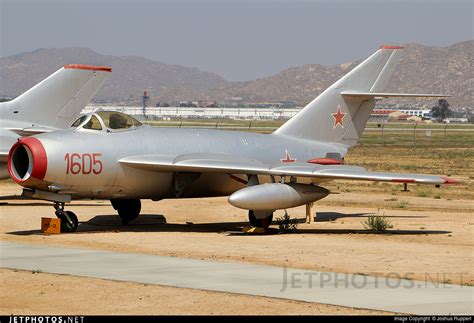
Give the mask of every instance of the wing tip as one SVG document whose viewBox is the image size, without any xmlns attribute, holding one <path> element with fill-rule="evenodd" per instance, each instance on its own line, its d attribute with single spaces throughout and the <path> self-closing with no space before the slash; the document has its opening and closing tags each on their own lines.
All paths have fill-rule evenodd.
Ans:
<svg viewBox="0 0 474 323">
<path fill-rule="evenodd" d="M 403 49 L 405 48 L 401 46 L 391 45 L 383 45 L 379 47 L 381 48 L 379 49 Z"/>
<path fill-rule="evenodd" d="M 460 182 L 462 181 L 458 180 L 448 177 L 442 177 L 442 178 L 444 182 L 443 184 L 457 184 L 462 183 Z"/>
<path fill-rule="evenodd" d="M 90 65 L 74 64 L 69 64 L 62 66 L 66 69 L 77 69 L 88 70 L 99 71 L 112 72 L 112 68 L 107 66 L 94 66 Z"/>
</svg>

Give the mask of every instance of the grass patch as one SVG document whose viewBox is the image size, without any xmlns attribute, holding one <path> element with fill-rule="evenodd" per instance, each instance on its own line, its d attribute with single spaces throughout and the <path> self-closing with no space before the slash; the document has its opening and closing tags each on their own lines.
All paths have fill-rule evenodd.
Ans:
<svg viewBox="0 0 474 323">
<path fill-rule="evenodd" d="M 417 196 L 420 197 L 427 197 L 431 196 L 432 192 L 432 191 L 428 189 L 423 189 L 425 190 L 418 190 L 417 192 Z"/>
<path fill-rule="evenodd" d="M 397 204 L 397 208 L 405 209 L 406 208 L 409 206 L 409 203 L 405 201 L 402 201 Z"/>
<path fill-rule="evenodd" d="M 385 229 L 393 228 L 393 226 L 387 218 L 383 215 L 382 216 L 378 215 L 371 215 L 369 216 L 368 216 L 367 220 L 362 223 L 365 229 L 381 232 L 387 230 Z"/>
</svg>

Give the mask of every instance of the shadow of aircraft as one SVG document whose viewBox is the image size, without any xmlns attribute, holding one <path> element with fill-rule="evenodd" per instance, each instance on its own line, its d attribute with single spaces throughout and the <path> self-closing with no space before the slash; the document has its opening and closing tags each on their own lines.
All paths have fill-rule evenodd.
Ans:
<svg viewBox="0 0 474 323">
<path fill-rule="evenodd" d="M 316 212 L 315 222 L 328 222 L 336 220 L 342 218 L 362 218 L 366 217 L 370 215 L 374 215 L 374 213 L 358 213 L 348 214 L 336 212 Z M 425 218 L 428 216 L 406 216 L 382 215 L 386 218 Z"/>
<path fill-rule="evenodd" d="M 167 223 L 166 218 L 160 214 L 142 214 L 135 220 L 127 225 L 123 225 L 120 218 L 116 215 L 98 215 L 88 221 L 79 223 L 78 231 L 73 234 L 85 234 L 111 232 L 182 232 L 205 233 L 225 233 L 230 236 L 245 236 L 250 237 L 256 235 L 249 235 L 242 232 L 242 228 L 248 226 L 249 222 L 227 222 L 205 223 Z M 360 229 L 343 229 L 311 228 L 299 228 L 292 234 L 382 234 L 405 235 L 447 234 L 451 231 L 431 230 L 387 230 L 382 232 Z M 21 231 L 6 232 L 7 234 L 23 236 L 42 234 L 40 230 L 27 230 Z M 279 229 L 272 227 L 267 230 L 266 235 L 272 235 L 279 234 Z M 352 214 L 347 216 L 361 216 L 362 214 L 358 215 Z M 298 222 L 304 222 L 304 219 L 299 219 Z M 273 221 L 273 225 L 277 225 L 276 221 Z"/>
</svg>

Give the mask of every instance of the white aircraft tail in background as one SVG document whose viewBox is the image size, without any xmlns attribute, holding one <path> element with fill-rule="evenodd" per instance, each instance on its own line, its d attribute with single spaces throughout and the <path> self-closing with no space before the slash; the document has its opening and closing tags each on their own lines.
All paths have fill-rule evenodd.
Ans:
<svg viewBox="0 0 474 323">
<path fill-rule="evenodd" d="M 51 131 L 62 128 L 69 127 L 72 122 L 83 109 L 92 99 L 112 70 L 110 67 L 70 64 L 63 67 L 13 100 L 0 103 L 0 179 L 9 178 L 6 161 L 9 149 L 16 141 L 18 137 L 31 135 Z"/>
</svg>

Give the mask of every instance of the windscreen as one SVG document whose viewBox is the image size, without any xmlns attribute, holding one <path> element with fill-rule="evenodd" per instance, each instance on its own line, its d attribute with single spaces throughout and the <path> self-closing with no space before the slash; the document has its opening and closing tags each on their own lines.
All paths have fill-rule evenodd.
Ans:
<svg viewBox="0 0 474 323">
<path fill-rule="evenodd" d="M 136 127 L 141 126 L 141 123 L 137 120 L 126 114 L 120 112 L 110 111 L 101 111 L 97 113 L 103 120 L 105 126 L 113 130 L 119 130 L 128 129 L 132 127 Z"/>
<path fill-rule="evenodd" d="M 75 128 L 82 124 L 87 118 L 88 116 L 86 115 L 82 115 L 84 116 L 81 116 L 76 120 L 72 123 L 71 127 Z"/>
</svg>

